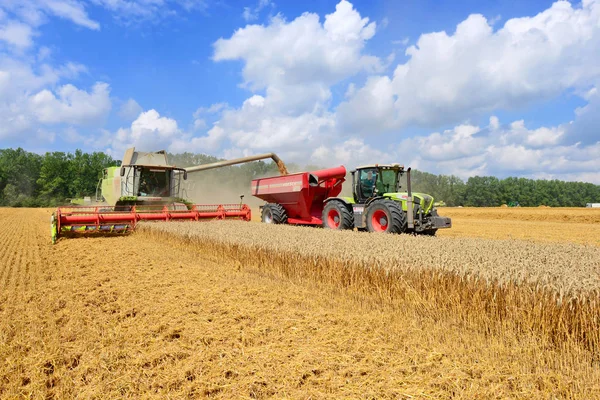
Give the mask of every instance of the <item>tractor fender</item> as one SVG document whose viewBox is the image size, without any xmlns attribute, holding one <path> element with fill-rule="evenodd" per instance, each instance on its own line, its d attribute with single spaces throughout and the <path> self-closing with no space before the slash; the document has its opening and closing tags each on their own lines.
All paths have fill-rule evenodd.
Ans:
<svg viewBox="0 0 600 400">
<path fill-rule="evenodd" d="M 339 201 L 343 203 L 347 206 L 349 210 L 352 210 L 352 206 L 354 203 L 353 199 L 342 197 L 329 197 L 323 201 L 323 207 L 329 203 L 331 201 L 335 201 L 333 200 Z"/>
<path fill-rule="evenodd" d="M 366 208 L 372 204 L 373 202 L 381 200 L 394 200 L 390 197 L 386 196 L 379 196 L 377 197 L 373 197 L 367 200 L 367 201 L 365 204 L 365 208 Z"/>
</svg>

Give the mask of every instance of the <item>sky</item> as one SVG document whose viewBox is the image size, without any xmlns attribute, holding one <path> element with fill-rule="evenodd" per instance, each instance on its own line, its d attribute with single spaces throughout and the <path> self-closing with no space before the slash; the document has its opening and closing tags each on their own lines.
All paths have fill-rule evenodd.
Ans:
<svg viewBox="0 0 600 400">
<path fill-rule="evenodd" d="M 0 0 L 0 148 L 21 147 L 32 152 L 61 151 L 106 151 L 118 160 L 131 145 L 142 151 L 194 152 L 229 158 L 275 151 L 287 162 L 352 168 L 362 164 L 396 162 L 427 172 L 467 177 L 487 175 L 600 182 L 600 0 L 567 1 L 325 0 L 304 1 L 239 0 Z"/>
</svg>

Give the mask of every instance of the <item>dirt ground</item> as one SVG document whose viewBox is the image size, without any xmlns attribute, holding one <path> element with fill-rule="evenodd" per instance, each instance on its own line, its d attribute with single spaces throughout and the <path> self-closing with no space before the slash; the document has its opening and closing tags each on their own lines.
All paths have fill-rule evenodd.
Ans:
<svg viewBox="0 0 600 400">
<path fill-rule="evenodd" d="M 0 385 L 0 398 L 302 398 L 486 399 L 491 398 L 600 398 L 600 368 L 583 349 L 579 358 L 563 358 L 561 352 L 537 341 L 534 336 L 521 338 L 520 343 L 462 328 L 450 315 L 444 317 L 379 308 L 328 287 L 279 279 L 245 267 L 242 263 L 204 256 L 193 249 L 130 236 L 64 239 L 51 246 L 48 209 L 0 209 Z M 456 217 L 456 236 L 472 222 L 487 218 Z M 517 228 L 534 233 L 541 230 L 528 225 Z M 579 222 L 567 222 L 570 230 L 580 230 Z"/>
</svg>

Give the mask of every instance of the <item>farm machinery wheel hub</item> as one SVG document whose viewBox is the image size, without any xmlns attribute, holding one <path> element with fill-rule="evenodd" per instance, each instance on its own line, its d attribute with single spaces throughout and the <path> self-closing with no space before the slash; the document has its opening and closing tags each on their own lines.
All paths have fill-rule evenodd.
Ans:
<svg viewBox="0 0 600 400">
<path fill-rule="evenodd" d="M 327 222 L 330 228 L 335 229 L 339 228 L 340 222 L 340 217 L 339 213 L 336 209 L 332 209 L 328 211 Z"/>
<path fill-rule="evenodd" d="M 372 224 L 375 230 L 381 232 L 383 232 L 387 230 L 388 224 L 388 216 L 384 210 L 377 210 L 373 213 L 372 220 Z"/>
</svg>

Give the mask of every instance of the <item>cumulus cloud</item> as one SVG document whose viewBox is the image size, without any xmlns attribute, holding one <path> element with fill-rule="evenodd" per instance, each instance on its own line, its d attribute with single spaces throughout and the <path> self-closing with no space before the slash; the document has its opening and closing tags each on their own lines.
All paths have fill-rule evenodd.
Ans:
<svg viewBox="0 0 600 400">
<path fill-rule="evenodd" d="M 55 91 L 49 89 L 64 79 L 75 78 L 85 71 L 85 67 L 78 64 L 69 63 L 55 67 L 46 64 L 34 65 L 13 59 L 9 57 L 2 57 L 0 61 L 0 118 L 3 122 L 0 126 L 0 139 L 11 141 L 19 139 L 32 139 L 51 142 L 56 135 L 44 129 L 44 125 L 71 124 L 88 126 L 102 120 L 107 114 L 111 106 L 108 84 L 98 83 L 90 92 L 78 89 L 72 85 L 62 85 Z"/>
<path fill-rule="evenodd" d="M 576 176 L 585 176 L 600 184 L 600 176 L 597 172 L 596 157 L 600 156 L 600 142 L 587 146 L 580 143 L 566 144 L 564 140 L 565 126 L 547 127 L 528 129 L 522 120 L 502 125 L 497 117 L 492 117 L 488 126 L 484 127 L 468 124 L 459 125 L 451 129 L 422 136 L 404 139 L 392 146 L 392 152 L 399 159 L 420 169 L 432 172 L 457 175 L 465 179 L 473 175 L 517 176 L 527 176 L 537 178 L 573 180 Z"/>
<path fill-rule="evenodd" d="M 64 85 L 59 88 L 55 94 L 46 88 L 28 99 L 31 111 L 41 123 L 48 124 L 54 124 L 63 123 L 79 125 L 88 125 L 96 123 L 106 117 L 111 108 L 111 102 L 109 96 L 110 90 L 108 84 L 99 82 L 95 84 L 90 93 L 86 91 L 81 90 L 70 84 Z"/>
<path fill-rule="evenodd" d="M 265 94 L 254 94 L 246 99 L 240 108 L 228 108 L 223 110 L 217 124 L 220 134 L 211 136 L 211 145 L 219 141 L 226 154 L 237 155 L 255 151 L 284 151 L 292 158 L 306 158 L 307 152 L 333 140 L 334 119 L 329 109 L 331 98 L 331 86 L 361 72 L 381 71 L 383 64 L 379 58 L 364 54 L 365 43 L 375 35 L 376 24 L 360 14 L 349 2 L 343 0 L 338 3 L 334 12 L 325 16 L 322 22 L 317 14 L 305 13 L 291 21 L 287 21 L 279 15 L 271 19 L 268 25 L 249 25 L 238 30 L 228 39 L 219 39 L 214 45 L 214 61 L 243 60 L 244 87 L 254 91 L 263 91 Z"/>
<path fill-rule="evenodd" d="M 0 40 L 4 41 L 10 45 L 21 49 L 30 47 L 33 42 L 32 37 L 34 33 L 32 28 L 29 25 L 16 21 L 11 20 L 4 23 L 0 23 Z"/>
<path fill-rule="evenodd" d="M 175 120 L 167 117 L 162 117 L 156 110 L 152 109 L 141 113 L 133 122 L 129 128 L 120 128 L 117 132 L 113 134 L 106 132 L 104 136 L 100 139 L 98 145 L 102 145 L 106 146 L 108 141 L 109 151 L 111 154 L 120 155 L 128 148 L 134 146 L 141 151 L 156 151 L 160 149 L 167 149 L 174 141 L 178 140 L 182 133 Z"/>
<path fill-rule="evenodd" d="M 557 96 L 566 90 L 581 88 L 593 83 L 600 75 L 600 2 L 589 0 L 577 7 L 565 1 L 558 1 L 549 8 L 533 17 L 514 18 L 507 21 L 503 27 L 494 31 L 491 22 L 481 15 L 475 14 L 458 24 L 454 33 L 436 32 L 421 35 L 416 44 L 406 50 L 407 62 L 397 65 L 392 76 L 374 76 L 347 101 L 339 106 L 337 116 L 340 125 L 348 131 L 364 133 L 371 131 L 393 131 L 411 124 L 431 126 L 457 122 L 478 113 L 499 109 L 514 109 L 532 102 L 539 102 Z"/>
<path fill-rule="evenodd" d="M 243 75 L 248 85 L 254 89 L 262 89 L 275 85 L 302 85 L 308 83 L 332 84 L 365 69 L 369 70 L 379 66 L 377 59 L 360 54 L 366 41 L 373 37 L 376 26 L 375 22 L 369 23 L 368 18 L 362 18 L 349 2 L 343 0 L 336 7 L 336 11 L 326 16 L 323 25 L 319 20 L 319 15 L 311 13 L 305 13 L 292 21 L 288 22 L 281 16 L 274 17 L 267 26 L 257 25 L 250 25 L 237 30 L 230 39 L 219 39 L 214 45 L 214 61 L 233 60 L 244 60 Z"/>
<path fill-rule="evenodd" d="M 119 116 L 126 120 L 132 120 L 136 119 L 143 110 L 142 107 L 133 99 L 131 98 L 124 102 L 121 106 L 119 110 Z"/>
</svg>

